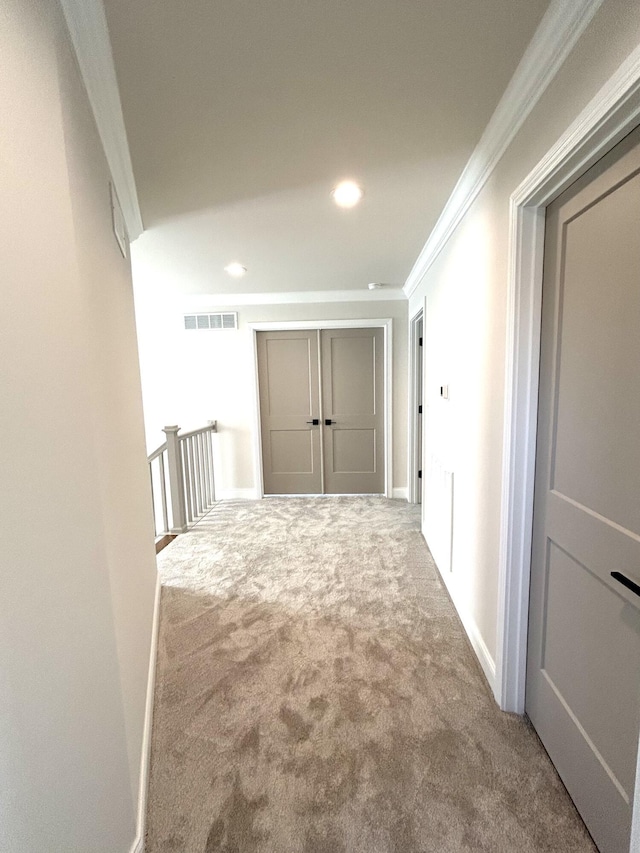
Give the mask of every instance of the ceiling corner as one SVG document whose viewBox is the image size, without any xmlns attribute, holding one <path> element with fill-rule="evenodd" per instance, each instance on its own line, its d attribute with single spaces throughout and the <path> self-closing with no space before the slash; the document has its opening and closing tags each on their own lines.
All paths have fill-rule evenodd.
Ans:
<svg viewBox="0 0 640 853">
<path fill-rule="evenodd" d="M 403 287 L 404 294 L 410 298 L 474 201 L 490 177 L 503 154 L 557 73 L 604 0 L 552 0 L 460 177 L 437 222 L 415 263 Z"/>
</svg>

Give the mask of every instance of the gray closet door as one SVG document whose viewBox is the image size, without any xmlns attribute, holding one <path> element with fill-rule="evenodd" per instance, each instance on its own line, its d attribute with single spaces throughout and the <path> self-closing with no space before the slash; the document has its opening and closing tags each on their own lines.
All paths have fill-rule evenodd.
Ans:
<svg viewBox="0 0 640 853">
<path fill-rule="evenodd" d="M 317 330 L 295 331 L 257 332 L 257 338 L 264 490 L 265 494 L 317 494 L 322 492 L 319 375 L 318 353 L 319 349 L 319 334 Z"/>
<path fill-rule="evenodd" d="M 257 332 L 264 494 L 326 494 L 385 493 L 384 444 L 384 330 L 379 328 L 359 329 Z"/>
<path fill-rule="evenodd" d="M 526 710 L 602 853 L 628 853 L 640 716 L 640 597 L 623 582 L 640 585 L 640 132 L 635 131 L 558 199 L 547 211 L 543 299 L 542 345 L 526 703 Z"/>
<path fill-rule="evenodd" d="M 381 328 L 364 329 L 330 329 L 321 331 L 322 363 L 322 378 L 325 492 L 329 494 L 384 493 L 385 488 L 384 475 L 384 334 Z"/>
</svg>

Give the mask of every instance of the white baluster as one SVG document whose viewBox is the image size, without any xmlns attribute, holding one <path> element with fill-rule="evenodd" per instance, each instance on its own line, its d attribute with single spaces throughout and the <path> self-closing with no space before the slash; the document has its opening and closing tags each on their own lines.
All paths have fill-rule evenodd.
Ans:
<svg viewBox="0 0 640 853">
<path fill-rule="evenodd" d="M 159 469 L 159 477 L 161 496 L 161 503 L 163 519 L 163 535 L 169 532 L 168 512 L 166 488 L 166 481 L 164 453 L 158 457 Z"/>
<path fill-rule="evenodd" d="M 184 486 L 184 492 L 186 500 L 186 505 L 187 519 L 188 523 L 192 523 L 194 515 L 192 508 L 191 494 L 189 482 L 190 461 L 188 454 L 188 445 L 186 440 L 179 440 L 182 455 Z"/>
</svg>

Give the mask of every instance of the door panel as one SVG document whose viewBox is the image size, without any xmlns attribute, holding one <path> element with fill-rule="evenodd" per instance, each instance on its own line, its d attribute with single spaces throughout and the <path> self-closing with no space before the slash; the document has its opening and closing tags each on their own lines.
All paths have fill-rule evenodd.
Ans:
<svg viewBox="0 0 640 853">
<path fill-rule="evenodd" d="M 270 434 L 271 466 L 273 472 L 282 473 L 311 473 L 313 469 L 313 436 L 311 430 L 281 430 L 271 429 Z"/>
<path fill-rule="evenodd" d="M 558 491 L 629 528 L 637 525 L 640 517 L 640 443 L 637 436 L 640 419 L 640 396 L 637 392 L 640 361 L 640 302 L 638 298 L 640 230 L 638 216 L 629 215 L 640 198 L 640 174 L 589 206 L 576 212 L 564 226 L 566 273 L 561 287 L 563 352 L 558 365 L 558 397 L 555 458 L 551 482 Z M 609 231 L 616 239 L 598 239 Z M 619 250 L 626 245 L 636 247 L 624 253 Z M 584 287 L 584 281 L 592 281 L 594 286 Z"/>
<path fill-rule="evenodd" d="M 376 373 L 373 359 L 375 343 L 370 330 L 337 330 L 337 334 L 332 331 L 324 334 L 323 340 L 326 344 L 322 359 L 327 359 L 327 364 L 331 369 L 326 372 L 330 387 L 327 387 L 326 402 L 330 403 L 329 409 L 333 414 L 368 415 L 375 411 L 375 383 Z M 363 333 L 355 336 L 354 331 Z"/>
<path fill-rule="evenodd" d="M 383 356 L 384 338 L 383 329 L 343 329 L 321 330 L 323 418 L 331 420 L 332 425 L 323 425 L 325 492 L 329 494 L 384 493 L 384 360 Z"/>
<path fill-rule="evenodd" d="M 318 331 L 257 332 L 264 489 L 265 494 L 317 494 L 322 492 L 320 427 L 307 422 L 320 418 L 318 350 Z"/>
<path fill-rule="evenodd" d="M 618 734 L 619 728 L 631 732 L 637 722 L 636 701 L 638 657 L 636 633 L 623 612 L 630 606 L 619 595 L 603 595 L 602 582 L 584 566 L 555 544 L 550 542 L 548 562 L 546 618 L 547 622 L 542 653 L 542 667 L 551 686 L 590 739 L 593 747 L 600 755 L 602 764 L 625 791 L 633 790 L 635 771 L 635 754 Z M 600 678 L 576 678 L 576 661 L 583 657 L 588 659 Z M 571 631 L 566 631 L 567 613 L 571 613 Z M 595 611 L 601 615 L 596 621 L 591 617 Z M 603 719 L 617 724 L 601 725 Z"/>
<path fill-rule="evenodd" d="M 334 466 L 337 471 L 348 472 L 366 473 L 375 468 L 376 444 L 374 430 L 343 429 L 338 431 L 334 429 L 332 433 Z"/>
<path fill-rule="evenodd" d="M 317 376 L 313 377 L 312 348 L 315 343 L 313 339 L 314 335 L 301 337 L 299 333 L 295 333 L 295 337 L 285 338 L 279 336 L 264 338 L 267 363 L 267 391 L 268 411 L 271 416 L 308 416 L 312 410 L 312 398 L 317 395 Z"/>
<path fill-rule="evenodd" d="M 526 710 L 602 853 L 628 853 L 640 716 L 640 598 L 614 580 L 610 573 L 618 570 L 640 584 L 640 381 L 640 132 L 633 133 L 548 208 L 545 247 L 540 389 L 530 608 Z"/>
</svg>

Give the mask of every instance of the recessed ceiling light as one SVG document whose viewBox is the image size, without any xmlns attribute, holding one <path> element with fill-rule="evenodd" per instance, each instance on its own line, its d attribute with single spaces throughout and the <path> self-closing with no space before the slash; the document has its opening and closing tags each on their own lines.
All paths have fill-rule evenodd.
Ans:
<svg viewBox="0 0 640 853">
<path fill-rule="evenodd" d="M 355 206 L 361 199 L 363 195 L 363 191 L 354 181 L 346 180 L 337 185 L 331 193 L 334 200 L 339 206 L 347 208 Z"/>
<path fill-rule="evenodd" d="M 224 267 L 224 269 L 231 277 L 239 278 L 245 275 L 247 271 L 247 268 L 237 262 L 233 262 Z"/>
</svg>

